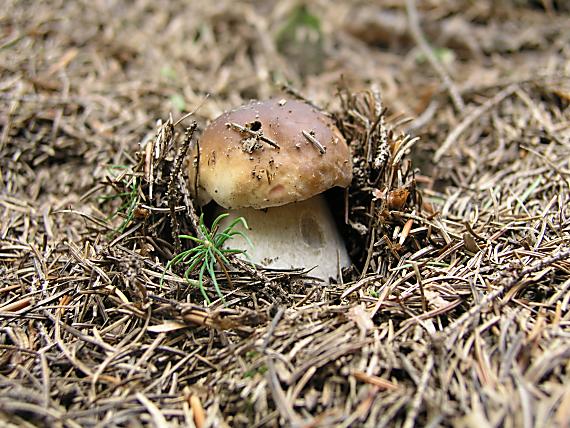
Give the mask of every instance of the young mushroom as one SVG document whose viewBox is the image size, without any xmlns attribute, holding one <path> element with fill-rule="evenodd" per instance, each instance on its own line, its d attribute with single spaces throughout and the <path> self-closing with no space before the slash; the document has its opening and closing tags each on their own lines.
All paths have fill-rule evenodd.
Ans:
<svg viewBox="0 0 570 428">
<path fill-rule="evenodd" d="M 227 242 L 230 247 L 246 250 L 250 261 L 271 268 L 313 268 L 311 275 L 326 280 L 339 277 L 340 268 L 349 266 L 350 262 L 345 245 L 322 193 L 335 186 L 347 187 L 353 178 L 350 153 L 347 143 L 330 118 L 305 102 L 273 99 L 267 101 L 251 103 L 223 114 L 206 128 L 199 142 L 199 152 L 194 157 L 190 173 L 193 190 L 202 204 L 213 200 L 230 213 L 225 222 L 241 216 L 247 220 L 250 230 L 246 232 L 253 244 L 253 249 L 239 236 Z"/>
</svg>

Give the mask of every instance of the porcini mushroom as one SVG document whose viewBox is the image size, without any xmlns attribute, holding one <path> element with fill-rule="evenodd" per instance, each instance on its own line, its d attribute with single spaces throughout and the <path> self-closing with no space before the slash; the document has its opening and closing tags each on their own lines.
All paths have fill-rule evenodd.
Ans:
<svg viewBox="0 0 570 428">
<path fill-rule="evenodd" d="M 233 248 L 245 249 L 250 260 L 265 267 L 276 268 L 313 268 L 311 275 L 327 280 L 338 276 L 340 268 L 351 265 L 346 248 L 322 193 L 335 186 L 348 187 L 352 178 L 351 158 L 348 145 L 331 118 L 303 101 L 273 99 L 262 102 L 254 102 L 225 113 L 211 123 L 200 138 L 199 153 L 195 157 L 190 177 L 197 177 L 197 182 L 192 185 L 203 204 L 212 199 L 231 214 L 225 222 L 241 216 L 247 220 L 250 229 L 247 233 L 254 247 L 250 248 L 242 238 L 236 237 L 227 243 Z"/>
</svg>

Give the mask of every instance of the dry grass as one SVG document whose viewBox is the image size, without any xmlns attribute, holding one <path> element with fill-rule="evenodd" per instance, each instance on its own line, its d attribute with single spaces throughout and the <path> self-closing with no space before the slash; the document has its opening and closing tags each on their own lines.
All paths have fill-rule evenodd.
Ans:
<svg viewBox="0 0 570 428">
<path fill-rule="evenodd" d="M 343 2 L 331 10 L 323 0 L 309 3 L 320 29 L 310 20 L 311 42 L 296 44 L 291 28 L 303 15 L 296 2 L 150 2 L 62 2 L 11 2 L 0 14 L 0 418 L 5 426 L 375 426 L 568 426 L 570 339 L 570 19 L 564 2 L 408 2 Z M 196 233 L 197 211 L 189 194 L 183 159 L 208 120 L 248 99 L 281 96 L 283 82 L 333 113 L 353 149 L 355 178 L 348 194 L 345 233 L 354 265 L 339 284 L 324 285 L 299 272 L 263 271 L 232 258 L 231 283 L 221 271 L 219 279 L 227 304 L 204 305 L 201 292 L 177 271 L 162 276 L 167 262 L 188 243 L 177 240 L 178 233 Z M 176 124 L 185 113 L 198 111 Z"/>
</svg>

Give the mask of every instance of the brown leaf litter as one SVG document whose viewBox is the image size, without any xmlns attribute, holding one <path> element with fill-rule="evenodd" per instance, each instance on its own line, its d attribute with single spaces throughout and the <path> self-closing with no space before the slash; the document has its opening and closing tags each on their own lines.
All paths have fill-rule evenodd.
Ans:
<svg viewBox="0 0 570 428">
<path fill-rule="evenodd" d="M 66 2 L 62 0 L 44 3 L 9 1 L 0 14 L 0 419 L 5 426 L 303 426 L 568 426 L 570 339 L 570 123 L 568 90 L 570 82 L 570 18 L 564 1 L 470 2 L 334 2 L 252 2 Z M 164 271 L 167 262 L 189 243 L 178 240 L 179 233 L 198 234 L 199 206 L 191 199 L 185 163 L 206 122 L 251 98 L 289 97 L 301 94 L 333 115 L 354 153 L 354 180 L 348 192 L 329 192 L 354 264 L 339 283 L 324 284 L 310 277 L 310 272 L 263 270 L 233 257 L 229 282 L 221 271 L 218 279 L 227 301 L 205 306 L 194 275 Z"/>
</svg>

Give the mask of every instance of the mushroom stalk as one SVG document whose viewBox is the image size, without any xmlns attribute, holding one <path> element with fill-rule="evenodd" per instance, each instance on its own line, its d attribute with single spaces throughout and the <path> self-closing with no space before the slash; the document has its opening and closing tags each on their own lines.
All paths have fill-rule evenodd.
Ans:
<svg viewBox="0 0 570 428">
<path fill-rule="evenodd" d="M 332 215 L 323 195 L 319 194 L 307 200 L 265 209 L 242 208 L 228 211 L 230 215 L 224 219 L 223 227 L 238 217 L 244 217 L 251 230 L 244 231 L 255 246 L 251 248 L 243 238 L 239 236 L 227 241 L 227 246 L 236 249 L 246 250 L 247 258 L 254 263 L 267 268 L 280 269 L 302 268 L 311 270 L 309 275 L 328 281 L 331 278 L 338 278 L 342 268 L 350 265 L 350 260 L 344 243 L 339 233 Z M 227 211 L 220 207 L 221 212 Z"/>
</svg>

